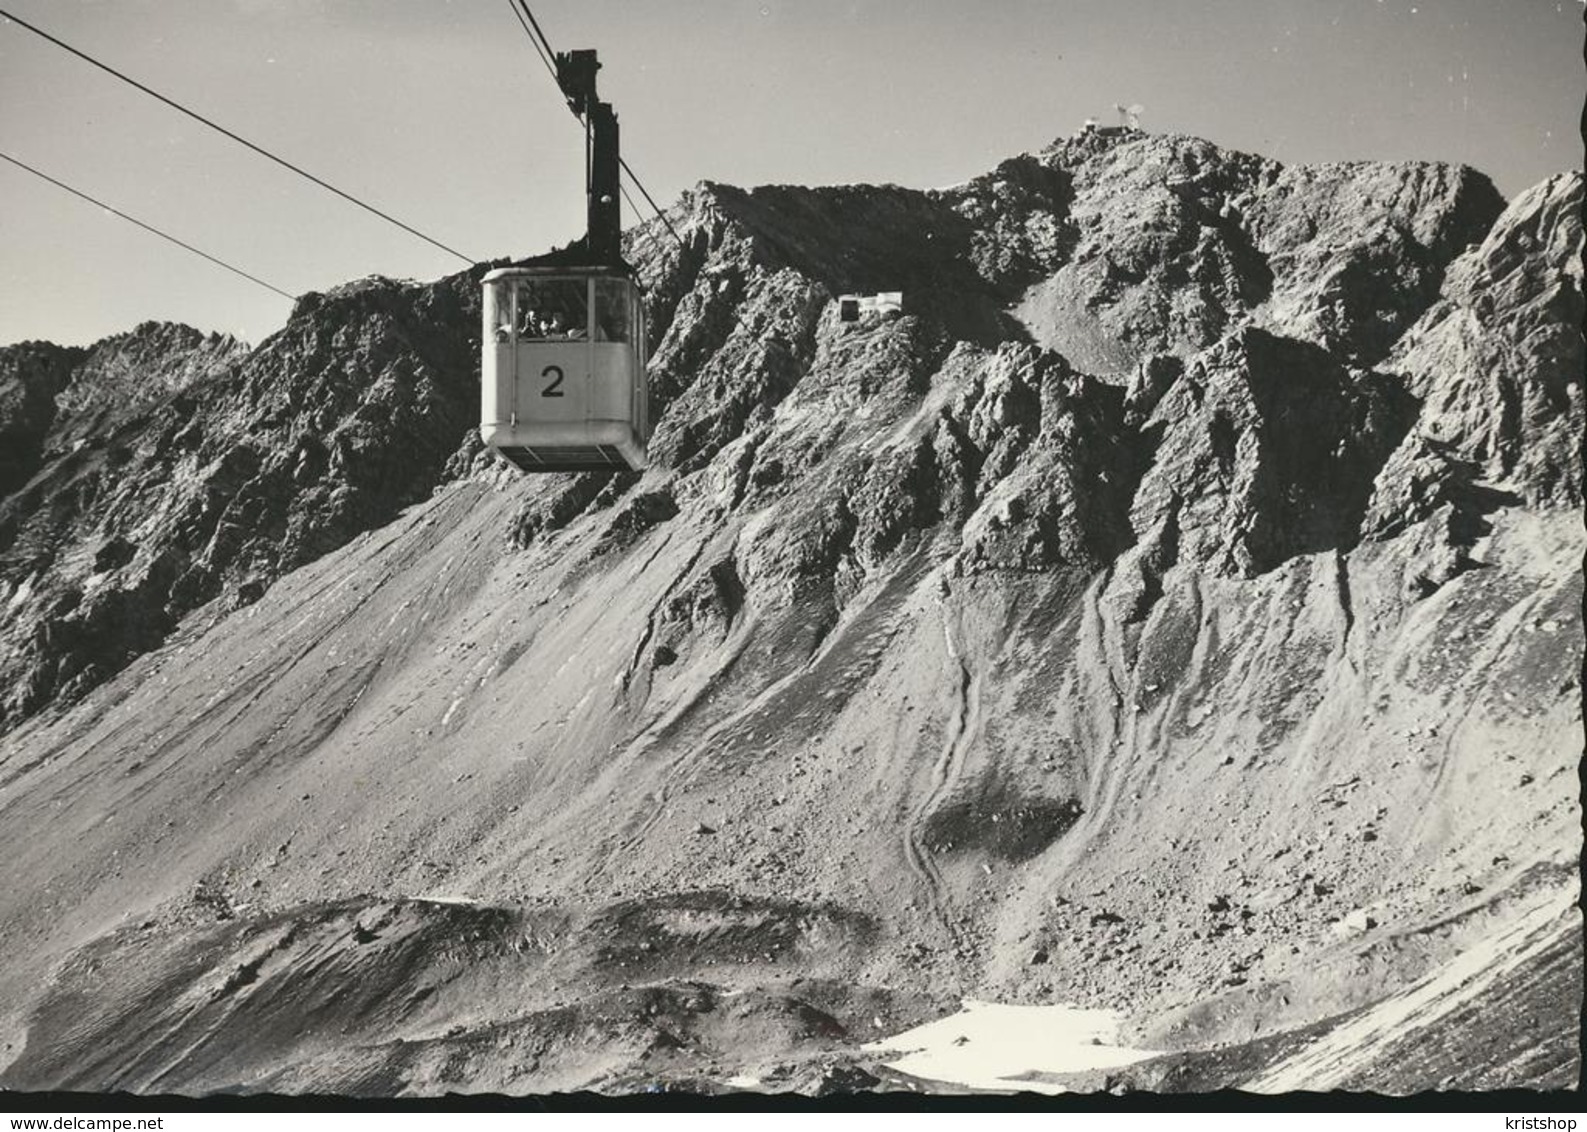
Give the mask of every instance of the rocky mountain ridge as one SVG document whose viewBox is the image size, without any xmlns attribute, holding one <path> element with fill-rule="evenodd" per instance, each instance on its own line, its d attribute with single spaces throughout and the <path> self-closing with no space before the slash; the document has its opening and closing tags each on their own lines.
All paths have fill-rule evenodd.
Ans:
<svg viewBox="0 0 1587 1132">
<path fill-rule="evenodd" d="M 1291 1035 L 1373 1009 L 1568 883 L 1581 812 L 1567 772 L 1579 747 L 1582 300 L 1581 174 L 1558 176 L 1506 204 L 1478 172 L 1427 163 L 1287 167 L 1190 138 L 1095 130 L 946 190 L 697 186 L 670 213 L 682 247 L 655 223 L 628 234 L 647 295 L 658 425 L 646 474 L 518 478 L 473 440 L 481 267 L 428 285 L 373 281 L 302 299 L 285 329 L 255 350 L 152 324 L 87 354 L 32 343 L 0 350 L 0 435 L 20 437 L 0 515 L 0 670 L 5 676 L 0 806 L 12 828 L 10 945 L 36 957 L 0 974 L 17 1007 L 8 1084 L 435 1090 L 457 1073 L 502 1087 L 630 1087 L 642 1075 L 725 1081 L 735 1055 L 794 1081 L 877 1019 L 919 1017 L 944 992 L 1124 1008 L 1150 1049 L 1200 1050 L 1253 1040 L 1242 1066 L 1270 1068 Z M 217 1040 L 160 1067 L 76 1069 L 62 1011 L 98 964 L 131 965 L 161 994 L 71 1024 L 112 1055 L 139 1028 L 198 1026 L 164 1010 L 234 961 L 284 1001 L 324 997 L 290 940 L 341 935 L 400 945 L 424 1005 L 334 1016 L 359 1037 L 345 1050 L 283 1031 L 242 1054 Z M 1465 1082 L 1498 1068 L 1433 1050 L 1426 1034 L 1394 1037 L 1349 1082 L 1404 1064 L 1403 1087 Z M 1528 1054 L 1503 1079 L 1542 1084 L 1574 1071 L 1574 1016 L 1558 1009 L 1515 1024 Z M 901 319 L 840 324 L 836 293 L 903 289 Z M 93 858 L 65 857 L 40 821 L 69 795 Z M 208 1008 L 223 1027 L 256 1025 L 265 1003 L 234 987 Z M 574 1057 L 545 1043 L 591 1018 L 612 1032 Z M 460 931 L 480 950 L 479 971 L 446 974 L 441 956 Z M 1527 938 L 1551 963 L 1580 943 L 1567 934 Z M 721 1021 L 727 991 L 754 999 L 732 1026 Z M 1581 996 L 1552 965 L 1542 997 Z M 502 997 L 529 963 L 542 989 Z M 1135 1082 L 1173 1088 L 1168 1061 Z"/>
</svg>

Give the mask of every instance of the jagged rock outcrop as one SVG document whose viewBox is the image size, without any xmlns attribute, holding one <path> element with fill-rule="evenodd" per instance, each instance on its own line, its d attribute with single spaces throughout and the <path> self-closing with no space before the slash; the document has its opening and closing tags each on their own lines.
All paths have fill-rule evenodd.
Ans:
<svg viewBox="0 0 1587 1132">
<path fill-rule="evenodd" d="M 1487 177 L 1466 167 L 1428 163 L 1361 162 L 1286 168 L 1234 206 L 1244 214 L 1252 242 L 1273 273 L 1273 291 L 1261 319 L 1280 332 L 1315 342 L 1352 364 L 1375 365 L 1437 296 L 1446 268 L 1458 253 L 1484 237 L 1505 204 Z"/>
<path fill-rule="evenodd" d="M 1138 535 L 1166 527 L 1177 547 L 1177 558 L 1219 573 L 1253 577 L 1299 555 L 1326 550 L 1348 550 L 1355 544 L 1376 476 L 1415 418 L 1411 399 L 1380 374 L 1353 374 L 1321 348 L 1248 326 L 1186 363 L 1185 371 L 1144 419 L 1143 432 L 1156 437 L 1157 458 L 1141 481 L 1131 514 Z"/>
<path fill-rule="evenodd" d="M 1559 174 L 1518 196 L 1483 239 L 1449 266 L 1439 298 L 1400 341 L 1384 367 L 1400 375 L 1408 391 L 1422 402 L 1417 431 L 1424 441 L 1537 504 L 1581 505 L 1582 375 L 1587 366 L 1580 329 L 1587 314 L 1582 287 L 1582 174 Z"/>
<path fill-rule="evenodd" d="M 8 610 L 0 628 L 0 725 L 8 725 L 51 702 L 68 702 L 160 643 L 186 614 L 219 600 L 219 612 L 256 600 L 273 579 L 390 518 L 400 506 L 426 497 L 471 419 L 477 361 L 469 317 L 478 310 L 477 294 L 461 282 L 425 289 L 380 281 L 301 299 L 288 328 L 251 353 L 235 341 L 168 324 L 150 324 L 98 344 L 79 356 L 58 354 L 51 412 L 33 416 L 39 460 L 33 475 L 0 504 L 0 599 Z"/>
<path fill-rule="evenodd" d="M 58 347 L 48 343 L 26 343 L 0 348 L 0 492 L 0 497 L 22 488 L 45 461 L 63 458 L 122 430 L 150 403 L 225 371 L 248 353 L 244 345 L 231 338 L 169 323 L 146 322 L 130 332 L 109 337 L 87 349 Z"/>
<path fill-rule="evenodd" d="M 248 354 L 248 347 L 229 336 L 205 333 L 178 324 L 146 322 L 127 334 L 113 336 L 94 345 L 72 369 L 69 382 L 56 394 L 56 410 L 50 445 L 63 449 L 111 431 L 150 404 L 203 381 L 223 375 Z"/>
<path fill-rule="evenodd" d="M 0 497 L 15 490 L 30 478 L 40 461 L 55 414 L 55 400 L 70 378 L 73 369 L 86 351 L 42 342 L 26 342 L 0 349 Z"/>
<path fill-rule="evenodd" d="M 1041 155 L 1044 161 L 1068 172 L 1074 191 L 1062 218 L 1069 252 L 1036 282 L 1017 310 L 1035 338 L 1091 373 L 1128 370 L 1151 354 L 1184 354 L 1210 345 L 1269 297 L 1273 273 L 1238 213 L 1238 201 L 1274 180 L 1280 167 L 1259 157 L 1222 151 L 1199 139 L 1171 137 L 1144 140 L 1140 135 L 1108 131 L 1061 140 Z"/>
</svg>

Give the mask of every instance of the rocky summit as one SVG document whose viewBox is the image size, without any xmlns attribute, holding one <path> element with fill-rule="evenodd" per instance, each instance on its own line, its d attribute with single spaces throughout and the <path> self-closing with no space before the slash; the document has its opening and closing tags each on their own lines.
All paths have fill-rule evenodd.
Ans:
<svg viewBox="0 0 1587 1132">
<path fill-rule="evenodd" d="M 626 235 L 646 292 L 657 425 L 649 471 L 524 477 L 478 445 L 480 267 L 427 285 L 374 278 L 300 299 L 286 327 L 257 347 L 153 322 L 81 350 L 31 342 L 0 349 L 0 1078 L 6 1089 L 329 1092 L 954 1089 L 956 1080 L 897 1064 L 885 1040 L 976 1001 L 1110 1011 L 1128 1065 L 1050 1061 L 1013 1068 L 998 1088 L 1423 1090 L 1570 1086 L 1578 1080 L 1582 953 L 1579 895 L 1582 618 L 1582 174 L 1564 173 L 1506 202 L 1480 172 L 1431 162 L 1288 166 L 1186 137 L 1094 128 L 949 189 L 697 185 L 657 222 Z M 902 314 L 840 321 L 838 294 L 903 291 Z"/>
</svg>

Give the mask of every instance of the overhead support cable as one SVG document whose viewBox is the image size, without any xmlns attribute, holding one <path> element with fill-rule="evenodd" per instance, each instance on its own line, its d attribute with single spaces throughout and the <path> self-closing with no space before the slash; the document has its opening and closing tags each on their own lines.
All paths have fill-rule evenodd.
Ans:
<svg viewBox="0 0 1587 1132">
<path fill-rule="evenodd" d="M 509 5 L 524 32 L 530 39 L 532 46 L 555 82 L 556 74 L 554 65 L 542 47 L 539 40 L 531 29 L 530 23 L 526 21 L 524 10 L 520 8 L 518 0 L 508 0 Z"/>
<path fill-rule="evenodd" d="M 522 14 L 521 24 L 526 20 L 525 30 L 543 61 L 547 62 L 553 81 L 557 81 L 560 89 L 560 83 L 555 67 L 548 61 L 556 59 L 556 54 L 540 26 L 526 0 L 511 0 L 516 11 L 521 10 Z"/>
<path fill-rule="evenodd" d="M 265 281 L 113 207 L 1 151 L 0 158 L 104 210 L 176 245 L 289 300 L 296 300 L 295 296 Z"/>
<path fill-rule="evenodd" d="M 624 199 L 635 216 L 639 216 L 639 208 L 625 185 L 620 182 L 619 189 Z"/>
<path fill-rule="evenodd" d="M 624 159 L 619 156 L 619 164 L 633 182 L 650 205 L 655 214 L 667 228 L 681 248 L 687 246 L 681 238 L 665 214 L 656 204 L 654 200 Z"/>
<path fill-rule="evenodd" d="M 349 193 L 329 183 L 123 73 L 10 13 L 0 8 L 0 17 L 14 23 L 187 116 L 366 211 L 470 265 L 479 261 L 433 238 Z"/>
</svg>

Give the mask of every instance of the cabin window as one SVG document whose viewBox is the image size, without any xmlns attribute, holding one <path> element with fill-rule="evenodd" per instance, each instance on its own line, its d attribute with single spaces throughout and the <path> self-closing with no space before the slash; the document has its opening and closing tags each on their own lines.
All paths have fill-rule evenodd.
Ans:
<svg viewBox="0 0 1587 1132">
<path fill-rule="evenodd" d="M 487 286 L 484 291 L 485 319 L 489 334 L 497 344 L 507 343 L 512 339 L 515 322 L 512 309 L 513 289 L 511 285 L 498 281 Z"/>
<path fill-rule="evenodd" d="M 860 312 L 860 305 L 857 299 L 843 297 L 840 301 L 840 320 L 846 322 L 858 321 Z"/>
<path fill-rule="evenodd" d="M 520 281 L 517 290 L 517 325 L 520 339 L 550 341 L 586 338 L 589 322 L 585 281 L 579 279 L 528 279 Z"/>
<path fill-rule="evenodd" d="M 630 288 L 626 280 L 596 278 L 594 282 L 595 310 L 594 325 L 594 337 L 596 341 L 623 343 L 630 341 L 631 329 Z"/>
</svg>

